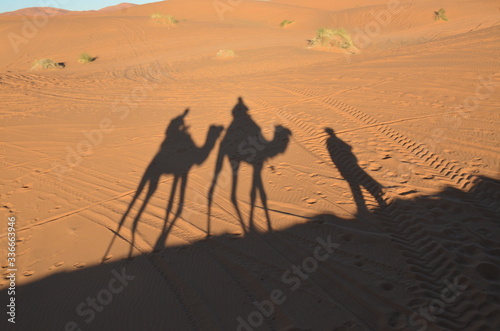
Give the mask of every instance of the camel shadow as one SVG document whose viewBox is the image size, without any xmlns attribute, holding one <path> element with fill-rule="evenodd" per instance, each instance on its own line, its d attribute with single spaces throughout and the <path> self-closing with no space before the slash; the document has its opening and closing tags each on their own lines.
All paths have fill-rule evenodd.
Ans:
<svg viewBox="0 0 500 331">
<path fill-rule="evenodd" d="M 226 132 L 220 144 L 214 174 L 208 195 L 207 230 L 207 236 L 210 236 L 211 208 L 213 201 L 213 197 L 218 178 L 222 170 L 224 159 L 227 158 L 230 163 L 232 172 L 231 201 L 235 209 L 239 221 L 245 233 L 247 232 L 238 203 L 237 194 L 238 174 L 241 162 L 245 162 L 253 168 L 252 183 L 250 194 L 250 205 L 249 228 L 251 232 L 255 230 L 253 220 L 256 197 L 258 191 L 263 207 L 267 222 L 268 230 L 272 232 L 272 227 L 267 204 L 267 197 L 262 180 L 262 170 L 265 161 L 285 152 L 289 143 L 291 131 L 281 125 L 275 126 L 274 138 L 268 142 L 262 134 L 262 130 L 248 113 L 249 109 L 240 96 L 237 103 L 232 110 L 233 119 Z"/>
<path fill-rule="evenodd" d="M 183 114 L 172 119 L 166 130 L 165 138 L 159 150 L 147 168 L 127 209 L 120 221 L 114 236 L 109 245 L 104 257 L 108 254 L 126 219 L 140 195 L 148 184 L 147 192 L 140 208 L 133 220 L 131 231 L 131 235 L 130 248 L 128 256 L 130 260 L 135 242 L 135 236 L 138 224 L 143 213 L 149 201 L 158 188 L 160 177 L 164 174 L 168 174 L 173 175 L 173 181 L 171 191 L 166 210 L 165 218 L 161 233 L 154 247 L 156 251 L 165 247 L 165 241 L 176 220 L 178 219 L 182 212 L 184 204 L 189 172 L 194 165 L 200 165 L 206 160 L 223 130 L 223 126 L 210 126 L 204 146 L 199 147 L 195 144 L 188 132 L 188 127 L 185 123 L 185 119 L 190 109 L 186 109 Z M 172 211 L 177 189 L 179 186 L 178 205 L 177 210 L 173 218 L 168 227 L 167 227 L 169 216 Z"/>
<path fill-rule="evenodd" d="M 325 131 L 329 136 L 326 142 L 326 146 L 332 161 L 335 165 L 344 179 L 348 182 L 357 208 L 358 214 L 362 215 L 366 215 L 370 213 L 366 205 L 361 188 L 364 187 L 375 199 L 381 208 L 385 208 L 387 206 L 383 196 L 383 186 L 374 179 L 359 166 L 357 158 L 352 151 L 352 147 L 337 136 L 332 128 L 325 128 Z"/>
</svg>

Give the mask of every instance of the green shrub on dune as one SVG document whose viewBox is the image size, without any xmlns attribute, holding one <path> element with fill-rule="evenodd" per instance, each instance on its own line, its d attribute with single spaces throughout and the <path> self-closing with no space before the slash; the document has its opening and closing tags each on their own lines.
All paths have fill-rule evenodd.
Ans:
<svg viewBox="0 0 500 331">
<path fill-rule="evenodd" d="M 445 9 L 442 8 L 437 11 L 434 12 L 435 15 L 434 18 L 436 20 L 448 21 L 448 19 L 445 13 L 446 13 Z"/>
<path fill-rule="evenodd" d="M 352 40 L 350 36 L 346 30 L 342 28 L 320 28 L 317 32 L 316 37 L 310 41 L 310 46 L 332 47 L 336 47 L 344 49 L 350 48 L 353 44 Z"/>
<path fill-rule="evenodd" d="M 87 53 L 84 53 L 79 56 L 79 60 L 78 61 L 83 64 L 89 63 L 94 61 L 96 58 L 91 56 Z"/>
<path fill-rule="evenodd" d="M 170 15 L 165 15 L 159 12 L 157 12 L 153 14 L 152 13 L 151 18 L 155 24 L 172 25 L 174 25 L 178 23 L 178 21 L 174 16 Z"/>
<path fill-rule="evenodd" d="M 284 20 L 280 23 L 280 27 L 283 28 L 284 28 L 289 25 L 295 22 L 293 21 L 288 20 Z"/>
<path fill-rule="evenodd" d="M 237 56 L 233 50 L 219 50 L 217 53 L 217 58 L 233 58 Z"/>
<path fill-rule="evenodd" d="M 51 69 L 60 69 L 65 67 L 64 64 L 55 62 L 51 59 L 41 59 L 34 61 L 34 62 L 32 66 L 32 70 Z"/>
</svg>

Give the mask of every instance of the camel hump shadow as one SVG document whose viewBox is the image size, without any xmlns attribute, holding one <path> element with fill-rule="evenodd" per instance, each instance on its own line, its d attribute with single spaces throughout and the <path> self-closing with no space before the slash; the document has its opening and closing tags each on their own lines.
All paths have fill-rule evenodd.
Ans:
<svg viewBox="0 0 500 331">
<path fill-rule="evenodd" d="M 339 171 L 341 175 L 348 183 L 352 193 L 357 209 L 358 213 L 365 214 L 369 213 L 361 188 L 364 187 L 376 200 L 380 207 L 385 208 L 387 205 L 383 196 L 383 186 L 373 178 L 363 169 L 359 166 L 357 158 L 352 151 L 352 147 L 337 136 L 332 128 L 325 128 L 324 130 L 328 137 L 326 141 L 326 147 L 330 155 L 332 161 Z"/>
<path fill-rule="evenodd" d="M 237 188 L 240 163 L 248 163 L 253 169 L 252 182 L 250 194 L 250 206 L 249 229 L 254 231 L 253 216 L 257 192 L 259 193 L 265 214 L 269 231 L 273 230 L 272 229 L 267 202 L 267 195 L 265 191 L 262 179 L 262 171 L 264 162 L 276 156 L 285 152 L 288 146 L 292 132 L 288 129 L 280 125 L 275 126 L 274 136 L 272 140 L 268 140 L 263 136 L 261 128 L 252 118 L 249 114 L 249 109 L 240 96 L 236 104 L 231 111 L 233 118 L 220 144 L 213 179 L 208 195 L 207 230 L 207 236 L 210 236 L 211 209 L 214 193 L 218 178 L 222 170 L 224 160 L 228 159 L 231 166 L 232 174 L 232 183 L 230 191 L 231 197 L 231 201 L 234 207 L 239 221 L 245 233 L 247 232 L 239 206 L 237 196 Z"/>
<path fill-rule="evenodd" d="M 140 219 L 148 203 L 158 187 L 159 182 L 162 175 L 173 175 L 173 180 L 171 192 L 166 210 L 166 214 L 161 234 L 155 245 L 155 249 L 161 249 L 164 245 L 165 240 L 174 223 L 181 214 L 183 209 L 189 172 L 194 165 L 200 165 L 207 159 L 217 140 L 220 136 L 223 130 L 222 126 L 211 125 L 208 130 L 205 142 L 203 146 L 197 146 L 193 140 L 189 132 L 189 126 L 186 125 L 185 120 L 189 112 L 189 107 L 182 114 L 172 119 L 166 129 L 165 136 L 160 148 L 147 167 L 143 175 L 132 199 L 121 219 L 112 241 L 109 245 L 104 257 L 108 254 L 116 237 L 119 233 L 138 198 L 147 186 L 147 190 L 146 195 L 132 223 L 130 247 L 128 257 L 131 258 L 133 248 L 135 244 L 135 236 Z M 172 210 L 177 187 L 180 186 L 178 209 L 168 228 L 166 228 L 169 216 Z"/>
</svg>

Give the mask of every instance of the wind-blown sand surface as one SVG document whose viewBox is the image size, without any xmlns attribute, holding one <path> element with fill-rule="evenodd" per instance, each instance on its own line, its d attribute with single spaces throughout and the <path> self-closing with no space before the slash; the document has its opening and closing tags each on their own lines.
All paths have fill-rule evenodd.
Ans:
<svg viewBox="0 0 500 331">
<path fill-rule="evenodd" d="M 0 15 L 0 165 L 0 245 L 3 276 L 7 275 L 7 218 L 16 216 L 17 249 L 16 330 L 104 330 L 498 330 L 500 323 L 499 174 L 500 80 L 500 5 L 495 1 L 350 1 L 300 1 L 296 0 L 227 2 L 218 13 L 212 0 L 172 0 L 105 12 L 77 13 L 51 16 L 46 24 L 27 34 L 20 16 Z M 325 51 L 308 48 L 308 42 L 320 27 L 343 27 L 350 33 L 356 49 Z M 64 69 L 31 71 L 33 60 L 45 58 L 66 64 Z M 174 15 L 179 21 L 174 27 L 153 23 L 150 17 L 155 12 Z M 433 13 L 443 6 L 450 21 L 434 21 Z M 78 56 L 86 51 L 97 59 L 92 63 L 78 64 Z M 0 282 L 3 310 L 9 286 L 6 276 Z M 218 50 L 233 50 L 237 57 L 220 60 Z M 232 197 L 232 165 L 240 164 Z M 12 32 L 26 39 L 12 46 Z M 279 25 L 285 18 L 295 22 L 283 29 Z M 222 165 L 218 178 L 213 177 L 218 165 Z M 2 309 L 2 325 L 9 324 Z M 232 202 L 238 202 L 241 219 Z"/>
</svg>

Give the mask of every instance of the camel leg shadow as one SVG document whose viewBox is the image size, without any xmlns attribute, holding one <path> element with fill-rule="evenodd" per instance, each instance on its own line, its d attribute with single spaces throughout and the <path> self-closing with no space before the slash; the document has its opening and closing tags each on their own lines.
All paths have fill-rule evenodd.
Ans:
<svg viewBox="0 0 500 331">
<path fill-rule="evenodd" d="M 162 232 L 157 240 L 156 244 L 154 246 L 154 252 L 160 251 L 166 247 L 166 240 L 176 221 L 180 216 L 183 210 L 184 203 L 185 199 L 185 195 L 187 184 L 188 174 L 184 174 L 180 176 L 181 178 L 179 200 L 178 208 L 175 215 L 167 229 L 168 219 L 170 214 L 173 208 L 173 203 L 179 180 L 179 176 L 178 175 L 174 177 L 174 181 L 172 185 L 172 189 L 167 208 L 166 213 L 164 224 L 162 230 Z"/>
<path fill-rule="evenodd" d="M 154 181 L 150 181 L 148 191 L 144 201 L 135 218 L 134 219 L 131 231 L 132 233 L 132 238 L 129 251 L 128 258 L 130 261 L 132 258 L 132 253 L 135 243 L 135 237 L 139 221 L 149 201 L 153 195 L 155 193 L 158 186 L 158 179 Z"/>
<path fill-rule="evenodd" d="M 231 201 L 234 207 L 237 214 L 239 220 L 242 226 L 244 231 L 246 232 L 246 229 L 244 223 L 238 203 L 237 198 L 238 173 L 240 164 L 237 162 L 231 162 L 232 170 L 232 175 L 231 196 Z"/>
<path fill-rule="evenodd" d="M 211 208 L 213 200 L 213 196 L 218 178 L 222 169 L 225 155 L 220 148 L 218 156 L 216 163 L 216 167 L 208 195 L 208 200 L 207 223 L 207 237 L 211 236 L 210 226 L 211 220 Z M 237 201 L 236 193 L 239 167 L 239 162 L 231 162 L 232 174 L 231 200 L 234 207 L 238 215 L 238 219 L 245 234 L 247 232 Z"/>
<path fill-rule="evenodd" d="M 253 181 L 251 190 L 250 195 L 250 212 L 249 225 L 250 231 L 255 231 L 255 227 L 253 222 L 253 218 L 256 198 L 257 190 L 258 190 L 260 197 L 265 213 L 268 227 L 268 231 L 273 231 L 272 227 L 267 203 L 267 197 L 262 180 L 262 172 L 263 164 L 261 163 L 254 166 Z"/>
<path fill-rule="evenodd" d="M 159 177 L 153 176 L 146 176 L 150 171 L 146 171 L 133 197 L 119 223 L 118 228 L 114 232 L 115 234 L 112 239 L 102 259 L 103 262 L 109 253 L 114 242 L 118 236 L 124 239 L 119 233 L 126 220 L 137 200 L 143 191 L 147 183 L 149 183 L 148 191 L 144 201 L 138 213 L 134 219 L 131 231 L 132 235 L 128 257 L 130 260 L 135 241 L 135 234 L 137 227 L 138 223 L 143 212 L 151 197 L 155 192 L 158 186 Z"/>
</svg>

